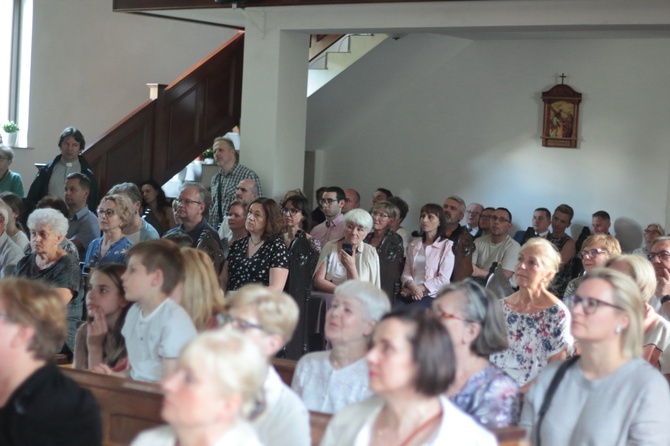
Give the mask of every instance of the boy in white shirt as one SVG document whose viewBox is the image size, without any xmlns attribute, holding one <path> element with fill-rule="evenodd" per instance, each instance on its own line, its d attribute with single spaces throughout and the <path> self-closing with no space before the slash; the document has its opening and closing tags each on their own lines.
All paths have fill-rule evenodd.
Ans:
<svg viewBox="0 0 670 446">
<path fill-rule="evenodd" d="M 136 302 L 128 311 L 122 331 L 125 341 L 128 354 L 128 368 L 121 374 L 136 380 L 158 382 L 176 369 L 178 356 L 183 347 L 198 334 L 187 312 L 169 297 L 178 283 L 184 279 L 183 257 L 177 245 L 169 241 L 160 239 L 142 242 L 131 247 L 126 254 L 127 268 L 122 278 L 126 299 L 131 302 Z M 93 371 L 108 374 L 115 374 L 105 365 L 95 367 Z"/>
</svg>

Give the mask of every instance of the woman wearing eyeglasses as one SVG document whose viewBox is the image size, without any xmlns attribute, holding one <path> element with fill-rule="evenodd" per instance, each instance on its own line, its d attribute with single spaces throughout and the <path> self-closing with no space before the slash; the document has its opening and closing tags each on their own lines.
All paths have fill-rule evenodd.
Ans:
<svg viewBox="0 0 670 446">
<path fill-rule="evenodd" d="M 385 237 L 395 237 L 402 247 L 403 240 L 391 227 L 394 220 L 398 218 L 399 214 L 398 208 L 394 205 L 387 201 L 382 201 L 374 204 L 372 209 L 371 214 L 373 220 L 372 231 L 365 237 L 364 242 L 367 243 L 376 248 L 380 245 Z"/>
<path fill-rule="evenodd" d="M 279 207 L 274 200 L 267 198 L 258 198 L 250 204 L 247 214 L 245 226 L 249 236 L 236 241 L 231 245 L 229 255 L 221 274 L 222 288 L 229 291 L 236 290 L 246 284 L 253 283 L 261 284 L 278 291 L 283 290 L 288 276 L 288 252 L 282 237 L 283 224 Z"/>
<path fill-rule="evenodd" d="M 518 423 L 520 407 L 519 396 L 519 387 L 515 380 L 489 361 L 489 355 L 508 348 L 507 331 L 504 317 L 496 296 L 472 280 L 467 280 L 448 285 L 439 292 L 433 304 L 433 309 L 449 332 L 454 348 L 456 369 L 455 378 L 446 393 L 454 404 L 481 424 L 488 427 L 504 427 Z"/>
<path fill-rule="evenodd" d="M 666 235 L 664 229 L 659 223 L 653 223 L 648 225 L 644 232 L 644 236 L 645 244 L 643 247 L 635 249 L 632 253 L 637 255 L 646 256 L 650 253 L 653 242 L 656 238 Z"/>
<path fill-rule="evenodd" d="M 132 242 L 123 235 L 122 228 L 129 222 L 132 217 L 131 203 L 126 197 L 117 194 L 104 196 L 97 210 L 100 229 L 102 232 L 103 236 L 93 240 L 87 250 L 84 264 L 88 267 L 94 267 L 109 263 L 126 264 L 125 253 L 132 246 Z"/>
<path fill-rule="evenodd" d="M 286 246 L 290 249 L 293 241 L 298 233 L 304 232 L 307 239 L 310 243 L 313 250 L 317 253 L 321 253 L 321 243 L 315 238 L 309 235 L 310 223 L 308 203 L 307 199 L 302 195 L 291 195 L 285 199 L 281 211 L 286 232 L 283 235 Z"/>
<path fill-rule="evenodd" d="M 670 408 L 670 392 L 668 384 L 661 374 L 641 358 L 644 308 L 636 284 L 628 277 L 611 269 L 594 269 L 585 276 L 576 293 L 567 300 L 572 316 L 571 331 L 580 344 L 582 355 L 562 363 L 551 364 L 538 378 L 535 384 L 526 395 L 520 425 L 525 428 L 536 446 L 569 445 L 667 445 L 670 437 L 670 424 L 666 421 Z M 563 367 L 564 372 L 550 402 L 546 402 L 547 389 Z M 543 416 L 539 414 L 542 404 L 548 404 Z"/>
<path fill-rule="evenodd" d="M 550 362 L 564 359 L 572 347 L 572 338 L 569 332 L 569 313 L 567 307 L 549 291 L 548 287 L 560 264 L 560 255 L 554 246 L 544 238 L 532 238 L 522 246 L 514 272 L 515 279 L 519 290 L 501 301 L 504 316 L 507 323 L 507 335 L 509 347 L 502 352 L 491 354 L 490 361 L 515 379 L 524 393 L 543 368 Z"/>
<path fill-rule="evenodd" d="M 582 261 L 584 272 L 587 273 L 596 268 L 600 267 L 604 267 L 608 260 L 621 255 L 622 251 L 619 242 L 614 236 L 602 234 L 597 234 L 589 237 L 585 240 L 582 246 L 582 250 L 578 254 Z M 563 298 L 564 299 L 574 294 L 582 277 L 578 277 L 569 282 L 564 293 Z"/>
</svg>

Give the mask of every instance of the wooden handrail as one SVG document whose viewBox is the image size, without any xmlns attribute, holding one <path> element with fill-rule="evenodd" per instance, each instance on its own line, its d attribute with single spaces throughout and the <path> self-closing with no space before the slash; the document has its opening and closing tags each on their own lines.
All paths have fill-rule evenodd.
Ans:
<svg viewBox="0 0 670 446">
<path fill-rule="evenodd" d="M 99 180 L 101 192 L 105 192 L 113 185 L 122 181 L 140 182 L 152 178 L 161 183 L 166 182 L 208 147 L 216 136 L 224 134 L 239 123 L 241 108 L 243 53 L 244 32 L 239 33 L 164 89 L 158 89 L 158 98 L 146 102 L 107 131 L 84 150 L 84 155 L 92 166 Z"/>
<path fill-rule="evenodd" d="M 324 35 L 321 34 L 317 35 L 310 35 L 309 61 L 312 61 L 340 39 L 346 35 L 342 34 L 326 34 Z"/>
</svg>

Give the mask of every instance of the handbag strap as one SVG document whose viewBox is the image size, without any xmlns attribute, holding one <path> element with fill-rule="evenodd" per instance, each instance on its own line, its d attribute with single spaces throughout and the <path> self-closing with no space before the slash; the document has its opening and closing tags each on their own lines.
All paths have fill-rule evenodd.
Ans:
<svg viewBox="0 0 670 446">
<path fill-rule="evenodd" d="M 568 368 L 572 366 L 579 358 L 579 356 L 574 356 L 563 362 L 552 379 L 546 392 L 541 406 L 538 413 L 538 419 L 536 425 L 536 439 L 535 446 L 541 446 L 540 430 L 544 418 L 549 409 L 550 405 L 558 387 L 564 376 Z"/>
</svg>

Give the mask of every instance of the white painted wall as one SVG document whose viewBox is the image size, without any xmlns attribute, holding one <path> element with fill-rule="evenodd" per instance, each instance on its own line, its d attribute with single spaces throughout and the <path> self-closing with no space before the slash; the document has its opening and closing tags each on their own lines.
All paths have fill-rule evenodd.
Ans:
<svg viewBox="0 0 670 446">
<path fill-rule="evenodd" d="M 565 201 L 577 211 L 572 229 L 575 234 L 597 209 L 607 209 L 616 221 L 618 233 L 630 232 L 622 240 L 629 249 L 641 242 L 641 227 L 652 221 L 667 223 L 668 179 L 670 126 L 666 125 L 670 87 L 664 76 L 670 67 L 670 46 L 667 39 L 466 40 L 431 34 L 412 34 L 398 41 L 387 40 L 308 99 L 307 150 L 324 150 L 324 171 L 314 175 L 325 183 L 357 188 L 363 197 L 362 202 L 366 207 L 375 188 L 385 186 L 408 201 L 411 210 L 405 225 L 415 229 L 420 205 L 427 202 L 441 203 L 450 193 L 462 196 L 467 202 L 478 201 L 490 206 L 506 206 L 512 211 L 517 227 L 528 227 L 534 207 L 544 206 L 551 209 Z M 542 92 L 557 83 L 562 71 L 569 77 L 565 81 L 582 94 L 579 150 L 541 147 Z"/>
<path fill-rule="evenodd" d="M 153 82 L 169 84 L 237 33 L 234 29 L 194 24 L 131 14 L 113 13 L 110 0 L 70 0 L 64 1 L 34 0 L 32 63 L 30 87 L 30 108 L 28 145 L 36 149 L 31 151 L 21 150 L 17 152 L 12 168 L 22 174 L 27 191 L 36 172 L 33 163 L 50 161 L 58 152 L 57 143 L 61 130 L 70 125 L 77 126 L 91 143 L 109 128 L 148 99 L 149 93 L 146 83 Z"/>
</svg>

